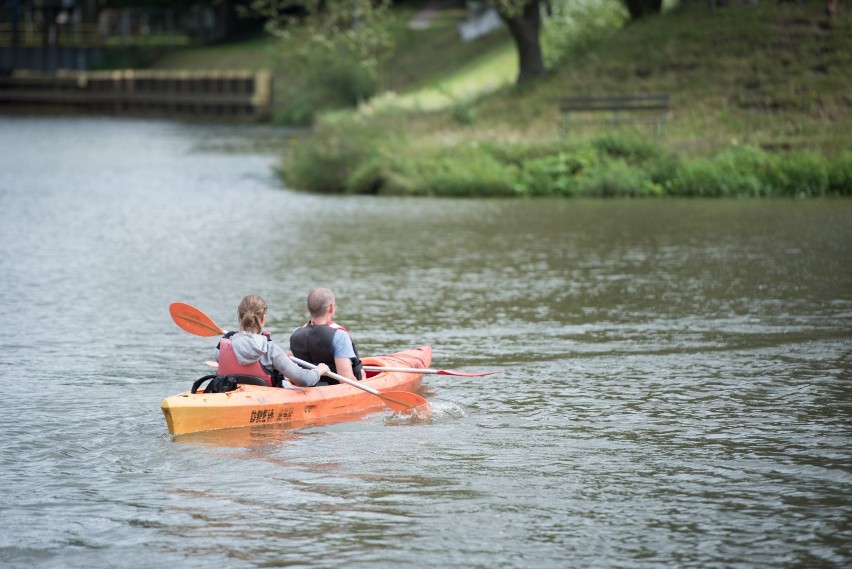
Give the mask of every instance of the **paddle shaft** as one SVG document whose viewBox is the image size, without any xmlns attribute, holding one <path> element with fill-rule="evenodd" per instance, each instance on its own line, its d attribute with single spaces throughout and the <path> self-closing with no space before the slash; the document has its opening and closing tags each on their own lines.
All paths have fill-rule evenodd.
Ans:
<svg viewBox="0 0 852 569">
<path fill-rule="evenodd" d="M 363 385 L 356 381 L 336 373 L 329 371 L 326 375 L 334 379 L 348 384 L 368 392 L 374 395 L 381 396 L 381 392 L 369 386 Z M 311 369 L 314 369 L 318 366 L 290 355 L 290 359 L 301 366 Z"/>
<path fill-rule="evenodd" d="M 380 398 L 382 402 L 396 412 L 402 412 L 407 413 L 417 409 L 427 414 L 431 415 L 431 408 L 427 400 L 416 394 L 402 391 L 391 391 L 381 392 L 373 388 L 341 375 L 330 371 L 327 376 L 367 392 Z M 291 360 L 298 364 L 306 367 L 310 369 L 315 369 L 315 365 L 290 355 Z"/>
<path fill-rule="evenodd" d="M 498 373 L 497 371 L 493 372 L 474 373 L 470 372 L 463 372 L 452 370 L 448 370 L 425 368 L 386 367 L 382 366 L 372 366 L 367 365 L 363 366 L 364 371 L 377 372 L 417 373 L 422 374 L 431 374 L 446 375 L 468 377 L 475 377 L 491 375 Z"/>
</svg>

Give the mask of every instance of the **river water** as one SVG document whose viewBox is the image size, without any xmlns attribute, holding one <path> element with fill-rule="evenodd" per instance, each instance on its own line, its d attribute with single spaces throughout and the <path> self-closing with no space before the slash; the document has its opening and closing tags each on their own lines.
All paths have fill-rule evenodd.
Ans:
<svg viewBox="0 0 852 569">
<path fill-rule="evenodd" d="M 113 119 L 0 117 L 0 375 L 4 402 L 0 418 L 0 565 L 7 567 L 299 567 L 304 568 L 849 567 L 852 541 L 852 203 L 848 201 L 495 201 L 314 196 L 283 189 L 273 171 L 278 161 L 269 144 L 291 144 L 287 130 Z M 436 410 L 431 421 L 413 421 L 382 410 L 355 422 L 288 430 L 273 427 L 231 430 L 176 438 L 169 435 L 158 404 L 202 375 L 216 339 L 193 337 L 173 325 L 166 307 L 176 299 L 198 306 L 226 329 L 235 325 L 235 306 L 244 294 L 261 293 L 270 303 L 270 329 L 286 349 L 288 331 L 305 319 L 304 297 L 316 285 L 337 292 L 338 320 L 352 330 L 363 354 L 380 354 L 429 343 L 434 349 L 433 367 L 503 372 L 489 378 L 425 376 L 423 391 Z"/>
</svg>

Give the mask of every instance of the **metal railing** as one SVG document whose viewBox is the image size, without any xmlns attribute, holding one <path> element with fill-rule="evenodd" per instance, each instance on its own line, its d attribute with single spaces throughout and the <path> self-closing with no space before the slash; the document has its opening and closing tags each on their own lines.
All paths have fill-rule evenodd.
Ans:
<svg viewBox="0 0 852 569">
<path fill-rule="evenodd" d="M 100 47 L 105 45 L 105 40 L 101 35 L 97 24 L 87 23 L 48 27 L 46 39 L 42 25 L 31 22 L 23 22 L 18 24 L 17 35 L 17 47 L 25 47 L 40 48 L 46 43 L 52 47 Z M 14 28 L 11 22 L 1 21 L 0 26 L 0 47 L 11 47 L 14 43 Z"/>
<path fill-rule="evenodd" d="M 209 117 L 261 121 L 270 118 L 272 105 L 272 77 L 269 71 L 252 72 L 244 71 L 221 72 L 161 71 L 124 70 L 93 72 L 62 71 L 55 74 L 45 74 L 17 72 L 8 77 L 0 77 L 0 107 L 20 107 L 56 110 L 67 109 L 98 113 L 187 117 Z"/>
</svg>

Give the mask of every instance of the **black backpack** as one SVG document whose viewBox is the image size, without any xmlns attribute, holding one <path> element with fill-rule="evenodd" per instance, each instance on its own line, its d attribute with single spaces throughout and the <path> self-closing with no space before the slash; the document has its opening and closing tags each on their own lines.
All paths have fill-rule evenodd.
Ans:
<svg viewBox="0 0 852 569">
<path fill-rule="evenodd" d="M 194 382 L 191 389 L 191 393 L 196 394 L 201 384 L 210 379 L 209 383 L 204 389 L 204 393 L 222 393 L 236 390 L 239 384 L 243 384 L 267 386 L 267 383 L 262 379 L 256 376 L 250 375 L 233 374 L 229 375 L 219 375 L 213 374 L 202 377 Z"/>
</svg>

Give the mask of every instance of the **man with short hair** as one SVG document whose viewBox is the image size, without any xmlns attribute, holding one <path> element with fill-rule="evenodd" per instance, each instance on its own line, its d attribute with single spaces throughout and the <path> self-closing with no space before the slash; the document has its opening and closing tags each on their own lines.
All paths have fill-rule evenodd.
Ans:
<svg viewBox="0 0 852 569">
<path fill-rule="evenodd" d="M 315 364 L 325 363 L 333 372 L 353 380 L 363 380 L 362 364 L 355 346 L 348 331 L 333 321 L 336 310 L 335 296 L 330 289 L 318 288 L 310 292 L 307 301 L 307 306 L 311 317 L 309 322 L 295 330 L 290 338 L 290 348 L 294 356 Z"/>
</svg>

